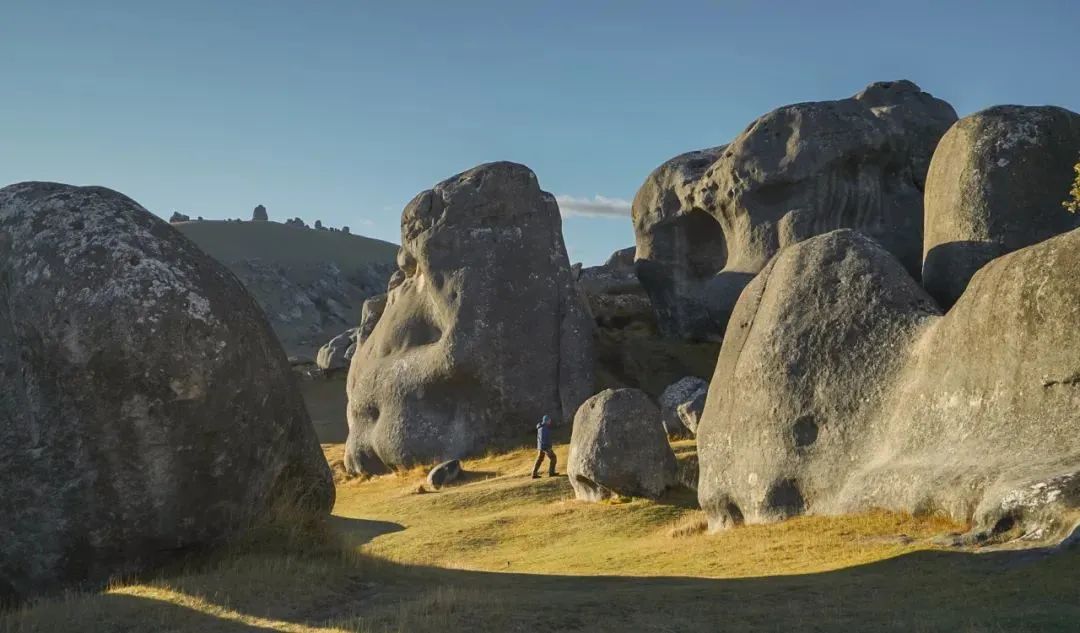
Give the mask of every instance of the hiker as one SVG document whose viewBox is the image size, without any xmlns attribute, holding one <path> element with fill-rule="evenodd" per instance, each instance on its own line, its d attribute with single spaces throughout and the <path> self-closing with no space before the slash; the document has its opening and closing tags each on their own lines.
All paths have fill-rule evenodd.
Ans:
<svg viewBox="0 0 1080 633">
<path fill-rule="evenodd" d="M 537 441 L 538 455 L 532 473 L 532 479 L 540 478 L 539 471 L 546 454 L 549 460 L 549 468 L 548 473 L 550 477 L 557 476 L 556 469 L 557 457 L 552 449 L 551 436 L 551 429 L 552 421 L 550 416 L 544 415 L 540 423 L 537 424 Z"/>
</svg>

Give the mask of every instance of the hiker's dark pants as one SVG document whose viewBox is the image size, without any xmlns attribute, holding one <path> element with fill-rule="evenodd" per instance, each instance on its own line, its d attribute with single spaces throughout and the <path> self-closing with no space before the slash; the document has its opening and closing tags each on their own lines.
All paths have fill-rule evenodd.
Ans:
<svg viewBox="0 0 1080 633">
<path fill-rule="evenodd" d="M 549 467 L 548 472 L 553 475 L 556 471 L 557 458 L 554 452 L 551 448 L 538 449 L 538 454 L 532 471 L 533 475 L 537 475 L 546 455 L 549 460 Z"/>
</svg>

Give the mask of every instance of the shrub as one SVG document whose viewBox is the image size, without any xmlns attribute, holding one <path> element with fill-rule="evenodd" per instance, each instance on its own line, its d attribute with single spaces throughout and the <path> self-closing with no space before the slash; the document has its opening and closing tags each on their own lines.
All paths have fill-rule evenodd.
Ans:
<svg viewBox="0 0 1080 633">
<path fill-rule="evenodd" d="M 1069 211 L 1073 213 L 1080 213 L 1080 161 L 1074 166 L 1074 170 L 1076 173 L 1076 177 L 1069 193 L 1069 197 L 1063 202 L 1063 206 Z"/>
</svg>

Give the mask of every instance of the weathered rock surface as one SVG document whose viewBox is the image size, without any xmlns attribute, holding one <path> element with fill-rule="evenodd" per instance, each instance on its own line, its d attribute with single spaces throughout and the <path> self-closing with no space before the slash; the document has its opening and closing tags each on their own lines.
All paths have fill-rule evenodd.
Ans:
<svg viewBox="0 0 1080 633">
<path fill-rule="evenodd" d="M 541 190 L 533 172 L 523 165 L 504 162 L 481 165 L 451 178 L 416 196 L 402 212 L 402 247 L 398 255 L 400 274 L 392 278 L 384 312 L 366 342 L 354 354 L 348 380 L 349 403 L 346 466 L 352 472 L 379 472 L 388 466 L 457 458 L 500 443 L 520 441 L 522 430 L 547 413 L 558 423 L 569 418 L 591 392 L 593 382 L 592 325 L 571 275 L 562 237 L 561 220 L 554 197 Z"/>
<path fill-rule="evenodd" d="M 31 596 L 74 583 L 95 583 L 152 568 L 193 547 L 216 543 L 234 536 L 276 502 L 296 503 L 314 514 L 328 513 L 334 498 L 332 481 L 284 354 L 260 310 L 232 274 L 171 227 L 123 195 L 106 189 L 45 183 L 23 183 L 0 189 L 0 370 L 0 580 L 0 599 Z"/>
<path fill-rule="evenodd" d="M 797 104 L 780 108 L 757 119 L 731 144 L 678 156 L 651 173 L 635 197 L 633 208 L 639 277 L 650 295 L 664 336 L 695 340 L 719 340 L 741 290 L 780 248 L 838 228 L 855 228 L 875 238 L 917 277 L 921 263 L 924 184 L 928 166 L 937 141 L 957 118 L 951 106 L 906 81 L 874 83 L 851 99 Z"/>
<path fill-rule="evenodd" d="M 356 327 L 345 331 L 332 339 L 319 349 L 316 359 L 316 364 L 319 369 L 326 371 L 341 369 L 348 367 L 352 356 L 355 352 L 357 339 L 360 328 Z"/>
<path fill-rule="evenodd" d="M 355 327 L 365 299 L 384 292 L 388 278 L 394 268 L 395 245 L 377 240 L 338 232 L 320 231 L 272 222 L 211 222 L 178 223 L 177 228 L 213 257 L 224 264 L 238 277 L 266 314 L 276 334 L 290 356 L 315 358 L 321 345 L 346 330 Z"/>
<path fill-rule="evenodd" d="M 744 521 L 771 521 L 803 512 L 840 513 L 879 507 L 916 513 L 941 512 L 959 521 L 973 521 L 974 533 L 985 538 L 1010 527 L 1033 539 L 1059 538 L 1073 525 L 1080 502 L 1080 384 L 1075 326 L 1080 309 L 1080 229 L 993 260 L 977 273 L 958 302 L 945 316 L 890 255 L 864 237 L 851 232 L 833 232 L 783 250 L 745 291 L 735 310 L 698 432 L 701 469 L 698 497 L 714 528 Z"/>
<path fill-rule="evenodd" d="M 1080 115 L 1058 107 L 997 106 L 965 117 L 952 126 L 942 138 L 927 176 L 923 274 L 923 285 L 943 306 L 951 306 L 960 296 L 974 273 L 992 259 L 1080 226 L 1080 217 L 1065 210 L 1061 203 L 1073 179 L 1072 167 L 1080 154 Z"/>
<path fill-rule="evenodd" d="M 712 375 L 720 345 L 713 343 L 695 343 L 663 338 L 659 335 L 655 314 L 649 298 L 637 277 L 634 264 L 634 247 L 616 251 L 604 265 L 580 269 L 577 280 L 595 323 L 596 374 L 597 389 L 616 388 L 640 388 L 656 399 L 671 382 L 690 374 L 708 377 Z"/>
<path fill-rule="evenodd" d="M 567 471 L 577 499 L 597 501 L 614 495 L 656 498 L 676 482 L 676 459 L 665 434 L 658 409 L 644 392 L 634 389 L 608 389 L 588 399 L 579 409 L 574 418 Z"/>
<path fill-rule="evenodd" d="M 679 412 L 679 406 L 692 404 L 695 399 L 707 393 L 709 386 L 708 381 L 694 376 L 687 376 L 669 385 L 661 394 L 658 401 L 664 428 L 668 435 L 674 437 L 685 437 L 693 433 L 694 429 L 688 427 L 684 424 Z"/>
<path fill-rule="evenodd" d="M 683 426 L 689 430 L 691 434 L 696 434 L 701 418 L 703 414 L 708 391 L 708 383 L 706 383 L 706 388 L 695 393 L 692 399 L 677 406 L 676 411 Z"/>
<path fill-rule="evenodd" d="M 427 479 L 429 486 L 436 490 L 456 480 L 462 473 L 461 461 L 456 459 L 443 462 L 434 467 L 429 473 Z"/>
</svg>

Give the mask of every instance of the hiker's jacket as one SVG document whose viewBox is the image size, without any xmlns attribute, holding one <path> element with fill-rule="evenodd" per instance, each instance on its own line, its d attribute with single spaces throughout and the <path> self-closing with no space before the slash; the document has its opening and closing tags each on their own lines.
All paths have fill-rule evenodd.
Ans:
<svg viewBox="0 0 1080 633">
<path fill-rule="evenodd" d="M 551 427 L 541 422 L 537 424 L 537 448 L 540 450 L 550 449 L 552 446 L 550 434 Z"/>
</svg>

